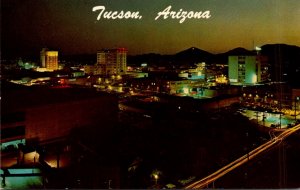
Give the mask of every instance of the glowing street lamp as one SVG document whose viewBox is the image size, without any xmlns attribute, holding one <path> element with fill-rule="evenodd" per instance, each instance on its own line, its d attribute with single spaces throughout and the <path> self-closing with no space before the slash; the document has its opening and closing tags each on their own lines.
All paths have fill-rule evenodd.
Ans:
<svg viewBox="0 0 300 190">
<path fill-rule="evenodd" d="M 160 174 L 161 176 L 161 171 L 160 171 L 156 169 L 151 173 L 151 177 L 153 177 L 155 181 L 155 185 L 157 185 L 159 177 Z"/>
<path fill-rule="evenodd" d="M 159 176 L 156 174 L 153 175 L 153 176 L 155 180 L 155 184 L 157 184 L 157 183 Z"/>
</svg>

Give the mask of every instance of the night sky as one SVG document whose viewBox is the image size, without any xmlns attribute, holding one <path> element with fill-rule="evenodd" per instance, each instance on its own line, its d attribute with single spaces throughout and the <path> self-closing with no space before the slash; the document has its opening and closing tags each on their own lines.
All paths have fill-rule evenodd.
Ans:
<svg viewBox="0 0 300 190">
<path fill-rule="evenodd" d="M 294 0 L 21 0 L 20 0 L 1 0 L 1 50 L 4 57 L 9 55 L 18 56 L 29 54 L 38 54 L 42 47 L 48 47 L 59 51 L 63 54 L 76 54 L 93 53 L 102 48 L 127 47 L 130 55 L 150 53 L 173 54 L 191 47 L 196 47 L 214 53 L 221 53 L 237 47 L 252 49 L 254 45 L 258 46 L 266 44 L 283 43 L 300 46 L 300 0 Z M 158 12 L 163 11 L 169 4 L 175 12 L 181 9 L 188 11 L 204 11 L 209 10 L 211 15 L 209 19 L 188 19 L 180 25 L 179 20 L 165 19 L 154 20 Z M 139 20 L 109 20 L 101 19 L 97 21 L 98 12 L 93 12 L 92 7 L 101 5 L 105 6 L 106 10 L 121 11 L 139 11 L 143 18 Z"/>
</svg>

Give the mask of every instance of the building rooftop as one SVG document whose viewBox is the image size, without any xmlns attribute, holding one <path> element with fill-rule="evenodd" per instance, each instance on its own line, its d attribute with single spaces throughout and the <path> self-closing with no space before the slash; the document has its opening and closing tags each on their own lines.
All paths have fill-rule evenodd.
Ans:
<svg viewBox="0 0 300 190">
<path fill-rule="evenodd" d="M 2 112 L 8 112 L 11 110 L 16 110 L 39 106 L 44 105 L 59 103 L 66 102 L 70 102 L 74 101 L 91 99 L 99 97 L 103 97 L 112 99 L 116 98 L 111 95 L 108 95 L 102 92 L 98 92 L 94 89 L 86 88 L 53 88 L 38 86 L 30 86 L 30 87 L 14 84 L 7 82 L 2 81 L 1 104 Z"/>
</svg>

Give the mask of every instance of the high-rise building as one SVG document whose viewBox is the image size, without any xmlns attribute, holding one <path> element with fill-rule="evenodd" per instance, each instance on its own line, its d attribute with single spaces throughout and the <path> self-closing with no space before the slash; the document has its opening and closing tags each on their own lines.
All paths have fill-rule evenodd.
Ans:
<svg viewBox="0 0 300 190">
<path fill-rule="evenodd" d="M 269 71 L 268 60 L 265 56 L 257 55 L 248 55 L 244 56 L 240 55 L 237 55 L 233 56 L 229 56 L 228 61 L 228 68 L 229 80 L 231 84 L 248 84 L 252 85 L 257 83 L 266 82 L 269 80 Z"/>
<path fill-rule="evenodd" d="M 40 59 L 41 65 L 39 65 L 43 68 L 46 68 L 46 52 L 48 49 L 47 48 L 43 48 L 41 52 L 40 53 Z"/>
<path fill-rule="evenodd" d="M 58 51 L 49 51 L 49 50 L 45 48 L 44 47 L 40 53 L 41 66 L 42 68 L 46 68 L 48 70 L 58 70 Z"/>
<path fill-rule="evenodd" d="M 123 48 L 119 48 L 115 49 L 103 50 L 97 52 L 97 62 L 96 66 L 99 66 L 100 68 L 100 74 L 105 75 L 113 75 L 126 74 L 127 66 L 127 49 Z"/>
</svg>

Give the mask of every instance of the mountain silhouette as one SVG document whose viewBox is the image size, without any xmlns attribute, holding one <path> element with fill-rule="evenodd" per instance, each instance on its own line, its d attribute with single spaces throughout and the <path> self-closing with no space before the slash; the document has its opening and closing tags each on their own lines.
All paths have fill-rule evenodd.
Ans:
<svg viewBox="0 0 300 190">
<path fill-rule="evenodd" d="M 198 63 L 205 62 L 207 63 L 211 61 L 214 55 L 208 52 L 195 47 L 191 47 L 191 48 L 184 50 L 173 55 L 173 59 L 172 63 L 176 66 L 184 66 L 182 65 L 189 66 L 193 66 Z"/>
</svg>

